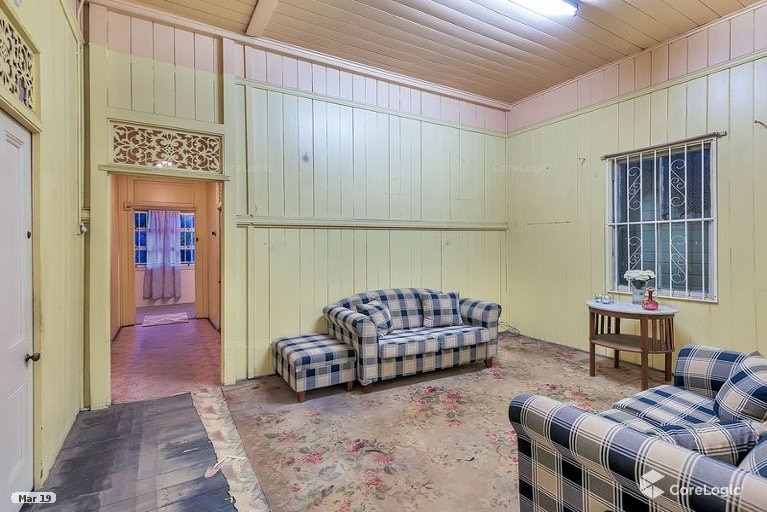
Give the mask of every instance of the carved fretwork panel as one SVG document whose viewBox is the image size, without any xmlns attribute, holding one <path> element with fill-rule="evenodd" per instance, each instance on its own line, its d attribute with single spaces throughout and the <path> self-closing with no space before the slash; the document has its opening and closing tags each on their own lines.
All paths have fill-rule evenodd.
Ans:
<svg viewBox="0 0 767 512">
<path fill-rule="evenodd" d="M 35 110 L 34 100 L 35 96 L 35 67 L 34 63 L 35 55 L 33 51 L 13 25 L 4 12 L 0 9 L 0 84 L 27 107 L 31 110 Z"/>
<path fill-rule="evenodd" d="M 148 166 L 166 167 L 222 173 L 222 145 L 220 136 L 187 132 L 177 130 L 142 126 L 120 123 L 113 126 L 113 142 L 112 161 L 115 163 Z"/>
</svg>

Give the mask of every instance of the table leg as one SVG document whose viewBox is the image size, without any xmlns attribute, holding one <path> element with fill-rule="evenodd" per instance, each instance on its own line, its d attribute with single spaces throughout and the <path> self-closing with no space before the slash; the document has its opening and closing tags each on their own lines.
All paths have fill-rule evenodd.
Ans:
<svg viewBox="0 0 767 512">
<path fill-rule="evenodd" d="M 674 343 L 674 327 L 673 329 L 674 318 L 672 317 L 667 320 L 667 327 L 668 332 L 666 334 L 668 338 L 667 341 L 667 345 L 665 348 L 670 351 L 666 353 L 665 364 L 665 374 L 666 381 L 672 381 L 672 356 L 675 344 Z"/>
<path fill-rule="evenodd" d="M 667 381 L 671 381 L 672 379 L 672 353 L 666 353 L 665 356 L 665 380 Z"/>
<path fill-rule="evenodd" d="M 614 349 L 614 368 L 619 368 L 620 360 L 620 351 L 616 349 L 615 351 Z"/>
<path fill-rule="evenodd" d="M 648 347 L 648 332 L 647 317 L 640 319 L 640 333 L 641 355 L 641 386 L 642 390 L 646 390 L 649 386 L 649 382 Z"/>
<path fill-rule="evenodd" d="M 595 336 L 596 320 L 594 313 L 590 312 L 589 315 L 589 375 L 593 377 L 595 374 L 595 346 L 593 340 Z"/>
</svg>

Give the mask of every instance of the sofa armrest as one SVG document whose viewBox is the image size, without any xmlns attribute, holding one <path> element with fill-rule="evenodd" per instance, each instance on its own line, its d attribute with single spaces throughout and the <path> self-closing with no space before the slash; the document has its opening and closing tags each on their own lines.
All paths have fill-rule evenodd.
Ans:
<svg viewBox="0 0 767 512">
<path fill-rule="evenodd" d="M 323 314 L 328 322 L 346 331 L 350 334 L 362 338 L 371 336 L 376 337 L 377 333 L 375 326 L 368 316 L 351 310 L 342 306 L 330 305 L 323 308 Z"/>
<path fill-rule="evenodd" d="M 565 504 L 575 496 L 587 503 L 608 501 L 616 509 L 639 509 L 625 500 L 654 505 L 660 510 L 759 510 L 767 493 L 767 480 L 717 460 L 666 442 L 613 421 L 545 397 L 524 394 L 513 398 L 509 408 L 509 418 L 518 436 L 521 500 L 533 501 L 545 495 Z M 734 493 L 703 494 L 705 488 L 718 490 L 737 487 Z M 551 479 L 537 479 L 536 475 L 551 473 L 557 473 Z M 562 489 L 581 487 L 578 493 Z M 582 505 L 578 502 L 571 508 L 576 509 Z M 541 487 L 543 492 L 539 492 L 532 487 Z M 624 500 L 614 504 L 611 499 Z"/>
<path fill-rule="evenodd" d="M 368 385 L 378 379 L 378 334 L 375 326 L 368 316 L 337 305 L 330 305 L 323 308 L 323 313 L 328 325 L 328 333 L 335 338 L 350 345 L 355 349 L 357 356 L 357 378 L 362 385 Z"/>
<path fill-rule="evenodd" d="M 742 352 L 698 345 L 686 345 L 680 350 L 675 367 L 673 385 L 713 398 L 728 379 L 732 368 L 742 361 L 748 355 Z"/>
<path fill-rule="evenodd" d="M 469 324 L 484 327 L 490 329 L 497 329 L 502 308 L 499 304 L 474 300 L 467 298 L 462 298 L 459 305 L 459 309 L 463 322 Z"/>
</svg>

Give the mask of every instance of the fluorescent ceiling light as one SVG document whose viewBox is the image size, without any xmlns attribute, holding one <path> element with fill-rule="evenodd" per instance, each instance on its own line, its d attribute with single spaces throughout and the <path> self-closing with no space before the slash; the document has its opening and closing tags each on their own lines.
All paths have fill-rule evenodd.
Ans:
<svg viewBox="0 0 767 512">
<path fill-rule="evenodd" d="M 578 9 L 578 0 L 512 0 L 513 2 L 523 6 L 533 11 L 546 16 L 576 16 Z"/>
</svg>

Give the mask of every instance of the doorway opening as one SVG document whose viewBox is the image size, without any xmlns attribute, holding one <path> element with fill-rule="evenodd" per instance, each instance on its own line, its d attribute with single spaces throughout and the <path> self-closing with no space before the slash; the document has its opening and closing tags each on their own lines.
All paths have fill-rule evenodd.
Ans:
<svg viewBox="0 0 767 512">
<path fill-rule="evenodd" d="M 221 189 L 218 183 L 183 179 L 117 175 L 112 178 L 112 311 L 111 379 L 113 403 L 123 403 L 195 391 L 220 384 L 221 353 L 220 324 L 220 232 Z"/>
</svg>

